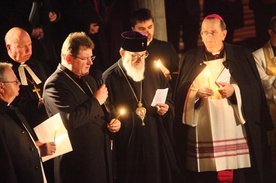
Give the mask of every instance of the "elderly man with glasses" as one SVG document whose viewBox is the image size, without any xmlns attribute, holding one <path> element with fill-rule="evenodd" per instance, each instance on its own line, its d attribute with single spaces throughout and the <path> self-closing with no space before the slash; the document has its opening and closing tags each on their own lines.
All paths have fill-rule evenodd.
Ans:
<svg viewBox="0 0 276 183">
<path fill-rule="evenodd" d="M 17 182 L 40 183 L 45 183 L 47 182 L 41 160 L 41 156 L 52 155 L 56 150 L 56 146 L 54 142 L 42 143 L 36 141 L 37 137 L 24 116 L 18 109 L 17 107 L 12 105 L 12 103 L 19 93 L 21 83 L 18 80 L 12 68 L 12 64 L 0 62 L 0 133 L 0 160 L 1 164 L 0 169 L 0 182 Z"/>
<path fill-rule="evenodd" d="M 265 160 L 267 144 L 266 132 L 272 128 L 271 117 L 270 117 L 264 93 L 252 53 L 247 49 L 243 47 L 229 44 L 224 41 L 227 34 L 226 25 L 222 17 L 216 14 L 212 14 L 205 17 L 201 26 L 201 35 L 204 45 L 186 52 L 179 66 L 179 74 L 176 84 L 176 88 L 174 97 L 176 113 L 174 130 L 176 144 L 183 166 L 186 170 L 188 182 L 192 183 L 197 182 L 211 183 L 224 182 L 236 182 L 240 183 L 247 182 L 269 182 L 269 164 Z"/>
</svg>

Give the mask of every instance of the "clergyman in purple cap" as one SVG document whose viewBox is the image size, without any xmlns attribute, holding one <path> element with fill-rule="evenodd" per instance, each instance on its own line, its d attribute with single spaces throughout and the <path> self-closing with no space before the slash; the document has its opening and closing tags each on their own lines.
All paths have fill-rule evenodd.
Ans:
<svg viewBox="0 0 276 183">
<path fill-rule="evenodd" d="M 176 113 L 174 125 L 174 134 L 177 149 L 189 183 L 200 182 L 235 182 L 239 183 L 252 182 L 270 182 L 269 167 L 271 162 L 265 161 L 271 158 L 268 156 L 264 159 L 268 145 L 267 140 L 266 133 L 273 128 L 264 93 L 253 56 L 249 50 L 243 47 L 229 44 L 224 41 L 227 34 L 226 23 L 220 15 L 214 14 L 204 17 L 201 27 L 201 36 L 203 45 L 196 48 L 185 53 L 182 60 L 179 65 L 179 74 L 176 83 L 175 93 L 174 97 Z"/>
</svg>

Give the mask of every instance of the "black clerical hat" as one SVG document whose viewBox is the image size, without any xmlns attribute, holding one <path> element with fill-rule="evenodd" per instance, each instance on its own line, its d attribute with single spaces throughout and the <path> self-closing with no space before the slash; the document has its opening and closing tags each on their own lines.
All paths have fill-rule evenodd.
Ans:
<svg viewBox="0 0 276 183">
<path fill-rule="evenodd" d="M 133 52 L 138 52 L 145 51 L 147 46 L 147 36 L 144 35 L 140 33 L 133 31 L 126 31 L 121 34 L 121 47 L 125 50 Z"/>
</svg>

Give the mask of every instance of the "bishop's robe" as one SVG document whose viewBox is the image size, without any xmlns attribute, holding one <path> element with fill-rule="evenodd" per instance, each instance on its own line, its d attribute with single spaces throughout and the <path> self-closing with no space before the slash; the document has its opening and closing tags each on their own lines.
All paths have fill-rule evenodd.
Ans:
<svg viewBox="0 0 276 183">
<path fill-rule="evenodd" d="M 242 47 L 224 43 L 224 49 L 226 56 L 226 62 L 231 76 L 239 88 L 241 96 L 242 110 L 243 117 L 245 121 L 245 127 L 247 142 L 249 149 L 251 168 L 244 168 L 243 174 L 246 180 L 250 181 L 265 182 L 265 178 L 269 178 L 269 174 L 270 169 L 269 164 L 267 150 L 267 138 L 266 133 L 273 128 L 271 117 L 269 112 L 264 93 L 254 59 L 250 51 Z M 183 166 L 186 166 L 188 136 L 189 126 L 184 124 L 182 119 L 183 115 L 184 104 L 188 94 L 189 89 L 196 78 L 206 66 L 203 62 L 205 49 L 204 46 L 185 52 L 183 59 L 179 65 L 179 75 L 177 81 L 174 95 L 175 109 L 176 115 L 174 125 L 174 135 L 177 149 Z M 234 171 L 234 181 L 235 179 L 236 171 Z"/>
<path fill-rule="evenodd" d="M 244 128 L 245 121 L 241 109 L 242 105 L 239 88 L 235 82 L 231 80 L 231 76 L 228 69 L 224 67 L 223 62 L 225 58 L 213 60 L 203 63 L 207 65 L 195 79 L 192 84 L 186 97 L 183 114 L 183 123 L 190 126 L 188 133 L 188 146 L 186 167 L 191 170 L 200 172 L 209 171 L 217 171 L 250 167 L 250 160 L 245 127 Z M 225 82 L 232 84 L 235 90 L 235 95 L 237 99 L 237 103 L 233 104 L 226 98 L 222 98 L 218 90 L 219 86 L 215 83 L 219 77 L 220 79 Z M 196 93 L 200 87 L 208 87 L 212 89 L 214 93 L 214 95 L 207 98 L 202 98 L 196 102 L 200 103 L 195 109 Z"/>
<path fill-rule="evenodd" d="M 118 110 L 123 106 L 126 110 L 126 114 L 120 117 L 121 124 L 121 128 L 114 138 L 114 145 L 117 173 L 116 182 L 121 183 L 136 183 L 147 182 L 170 183 L 175 182 L 180 176 L 178 167 L 173 148 L 171 136 L 171 132 L 174 113 L 174 109 L 172 101 L 172 93 L 170 89 L 169 90 L 165 103 L 169 105 L 169 111 L 163 116 L 158 116 L 156 107 L 150 105 L 157 89 L 162 89 L 169 88 L 168 82 L 161 71 L 155 69 L 153 64 L 146 65 L 145 74 L 144 72 L 145 77 L 142 81 L 142 83 L 133 81 L 129 76 L 123 74 L 122 71 L 126 72 L 122 65 L 122 59 L 117 62 L 102 74 L 109 92 L 108 102 L 112 113 L 113 109 Z M 141 83 L 142 87 L 141 102 L 147 111 L 144 120 L 145 125 L 143 127 L 142 120 L 136 115 L 136 110 L 138 102 L 135 96 L 140 100 Z M 133 94 L 131 87 L 132 87 L 135 94 Z M 112 116 L 116 117 L 116 114 Z"/>
</svg>

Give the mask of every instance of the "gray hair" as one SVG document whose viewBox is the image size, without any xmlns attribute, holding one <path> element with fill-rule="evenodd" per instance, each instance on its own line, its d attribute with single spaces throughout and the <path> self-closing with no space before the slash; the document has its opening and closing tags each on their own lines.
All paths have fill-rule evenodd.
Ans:
<svg viewBox="0 0 276 183">
<path fill-rule="evenodd" d="M 0 81 L 4 81 L 5 77 L 5 70 L 8 68 L 12 68 L 12 64 L 11 63 L 1 62 L 0 63 Z"/>
</svg>

